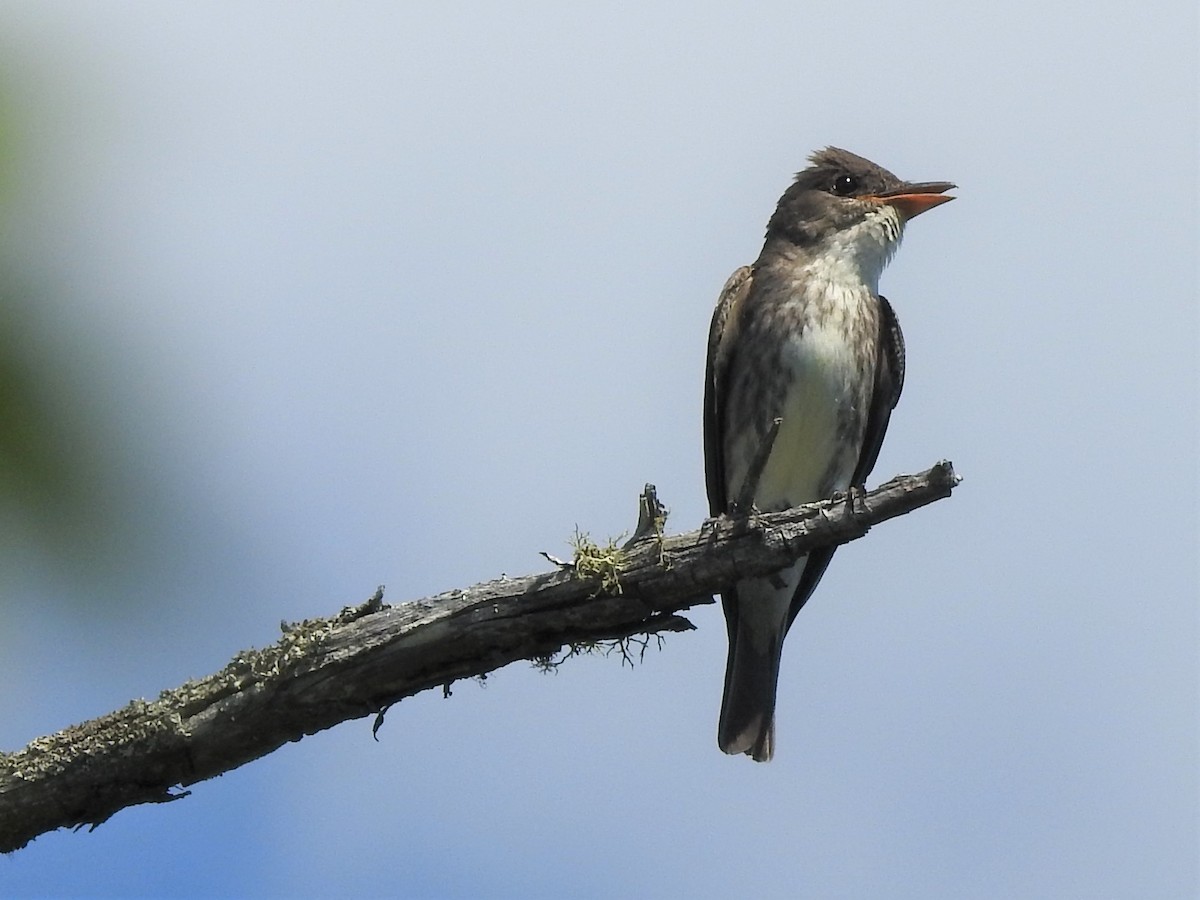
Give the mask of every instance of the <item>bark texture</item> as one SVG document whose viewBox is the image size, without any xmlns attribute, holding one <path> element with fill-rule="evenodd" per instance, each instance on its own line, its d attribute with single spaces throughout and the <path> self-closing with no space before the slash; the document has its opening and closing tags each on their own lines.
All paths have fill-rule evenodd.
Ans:
<svg viewBox="0 0 1200 900">
<path fill-rule="evenodd" d="M 942 462 L 921 474 L 896 477 L 875 490 L 776 513 L 708 519 L 698 531 L 664 536 L 665 513 L 648 485 L 634 537 L 622 549 L 581 542 L 576 559 L 544 574 L 499 579 L 394 606 L 383 603 L 381 590 L 367 602 L 330 617 L 286 626 L 280 641 L 266 648 L 241 652 L 217 673 L 163 692 L 156 700 L 135 700 L 119 710 L 35 740 L 18 752 L 0 755 L 0 852 L 14 852 L 38 835 L 60 827 L 96 826 L 127 805 L 181 799 L 186 787 L 266 755 L 282 745 L 350 719 L 382 714 L 391 704 L 419 692 L 492 671 L 519 659 L 545 660 L 566 645 L 692 628 L 678 612 L 713 600 L 711 595 L 738 579 L 777 571 L 815 547 L 844 543 L 863 536 L 871 526 L 948 496 L 959 481 L 950 463 Z"/>
</svg>

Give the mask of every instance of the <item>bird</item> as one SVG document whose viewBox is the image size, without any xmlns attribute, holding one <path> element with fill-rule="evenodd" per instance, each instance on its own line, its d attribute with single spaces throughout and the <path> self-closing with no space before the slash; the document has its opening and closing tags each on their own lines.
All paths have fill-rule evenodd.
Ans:
<svg viewBox="0 0 1200 900">
<path fill-rule="evenodd" d="M 705 477 L 711 515 L 775 511 L 861 489 L 877 459 L 892 411 L 900 398 L 905 372 L 904 339 L 893 307 L 878 291 L 879 280 L 910 219 L 951 199 L 952 182 L 905 182 L 881 166 L 841 148 L 817 150 L 783 193 L 767 225 L 763 247 L 755 263 L 736 269 L 721 291 L 709 332 L 703 415 Z M 729 643 L 717 742 L 723 751 L 769 762 L 775 750 L 775 710 L 782 646 L 789 628 L 823 575 L 835 551 L 833 547 L 814 550 L 773 576 L 743 578 L 721 592 Z M 734 508 L 749 498 L 751 509 Z"/>
</svg>

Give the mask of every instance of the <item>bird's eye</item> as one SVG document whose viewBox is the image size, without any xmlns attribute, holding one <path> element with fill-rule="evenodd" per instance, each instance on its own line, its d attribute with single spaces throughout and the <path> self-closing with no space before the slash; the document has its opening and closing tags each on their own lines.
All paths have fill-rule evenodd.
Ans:
<svg viewBox="0 0 1200 900">
<path fill-rule="evenodd" d="M 849 196 L 858 188 L 858 181 L 853 175 L 847 174 L 842 174 L 835 178 L 833 186 L 833 193 L 841 197 Z"/>
</svg>

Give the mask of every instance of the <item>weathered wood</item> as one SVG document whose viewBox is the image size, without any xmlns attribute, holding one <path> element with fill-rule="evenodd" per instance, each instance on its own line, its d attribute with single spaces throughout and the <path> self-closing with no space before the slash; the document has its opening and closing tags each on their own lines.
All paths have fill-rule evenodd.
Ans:
<svg viewBox="0 0 1200 900">
<path fill-rule="evenodd" d="M 870 526 L 948 496 L 959 479 L 945 461 L 918 475 L 900 476 L 849 503 L 840 498 L 777 513 L 708 519 L 700 530 L 662 537 L 661 510 L 651 488 L 643 498 L 643 523 L 636 540 L 591 565 L 610 570 L 585 579 L 569 564 L 545 574 L 499 579 L 396 606 L 383 605 L 381 591 L 364 604 L 328 618 L 286 626 L 280 641 L 264 649 L 240 652 L 222 671 L 164 692 L 154 701 L 136 700 L 119 710 L 36 740 L 19 752 L 0 755 L 0 852 L 15 851 L 43 832 L 62 827 L 95 826 L 128 805 L 180 799 L 184 788 L 270 753 L 281 745 L 347 720 L 380 713 L 402 698 L 467 677 L 483 675 L 518 659 L 545 659 L 567 644 L 691 629 L 679 611 L 713 600 L 711 595 L 739 578 L 776 572 L 813 548 L 863 537 Z"/>
</svg>

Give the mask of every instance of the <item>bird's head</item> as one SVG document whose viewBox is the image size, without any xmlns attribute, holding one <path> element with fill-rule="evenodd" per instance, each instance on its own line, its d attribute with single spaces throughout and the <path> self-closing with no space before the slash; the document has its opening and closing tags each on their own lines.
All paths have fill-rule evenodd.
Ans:
<svg viewBox="0 0 1200 900">
<path fill-rule="evenodd" d="M 956 186 L 948 182 L 907 183 L 875 163 L 842 149 L 828 147 L 810 156 L 811 165 L 799 173 L 781 198 L 767 228 L 767 241 L 782 240 L 814 254 L 843 253 L 852 259 L 868 280 L 875 280 L 898 245 L 908 220 L 954 198 L 944 193 Z"/>
</svg>

